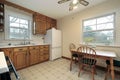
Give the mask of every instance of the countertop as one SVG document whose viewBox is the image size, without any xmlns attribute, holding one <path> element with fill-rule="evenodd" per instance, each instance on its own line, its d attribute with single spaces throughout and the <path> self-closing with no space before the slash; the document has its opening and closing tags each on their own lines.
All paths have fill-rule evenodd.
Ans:
<svg viewBox="0 0 120 80">
<path fill-rule="evenodd" d="M 49 44 L 25 44 L 27 45 L 21 44 L 17 44 L 13 45 L 0 45 L 0 48 L 10 48 L 14 47 L 12 48 L 17 47 L 22 47 L 29 46 L 33 46 L 46 45 L 51 45 Z"/>
</svg>

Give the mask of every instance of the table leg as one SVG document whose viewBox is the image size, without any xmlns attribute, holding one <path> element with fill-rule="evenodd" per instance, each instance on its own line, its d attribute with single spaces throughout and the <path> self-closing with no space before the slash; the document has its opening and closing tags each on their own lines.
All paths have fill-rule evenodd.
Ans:
<svg viewBox="0 0 120 80">
<path fill-rule="evenodd" d="M 113 59 L 112 57 L 110 60 L 110 62 L 111 74 L 112 80 L 115 80 L 114 70 Z"/>
</svg>

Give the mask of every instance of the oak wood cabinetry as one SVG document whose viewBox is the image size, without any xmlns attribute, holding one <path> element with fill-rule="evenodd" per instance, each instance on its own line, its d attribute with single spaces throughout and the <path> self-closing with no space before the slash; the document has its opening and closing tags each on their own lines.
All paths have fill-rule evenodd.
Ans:
<svg viewBox="0 0 120 80">
<path fill-rule="evenodd" d="M 33 28 L 33 34 L 46 34 L 46 32 L 47 30 L 53 28 L 51 27 L 57 28 L 57 21 L 56 20 L 41 14 L 37 13 L 36 12 L 33 16 L 34 27 Z"/>
<path fill-rule="evenodd" d="M 47 17 L 46 20 L 46 28 L 47 30 L 53 28 L 51 27 L 57 28 L 57 21 L 56 20 L 49 17 Z"/>
<path fill-rule="evenodd" d="M 41 44 L 40 49 L 39 62 L 43 62 L 44 61 L 49 60 L 49 45 L 42 45 Z"/>
<path fill-rule="evenodd" d="M 13 62 L 15 67 L 17 70 L 20 69 L 30 66 L 35 64 L 49 60 L 49 45 L 39 45 L 35 46 L 28 46 L 18 47 L 4 48 L 0 48 L 0 50 L 4 51 L 5 55 L 9 57 L 10 59 L 11 57 L 12 62 Z"/>
<path fill-rule="evenodd" d="M 28 48 L 26 47 L 18 47 L 20 48 L 15 48 L 13 49 L 14 55 L 13 54 L 14 61 L 14 65 L 16 69 L 20 69 L 28 66 Z"/>
<path fill-rule="evenodd" d="M 29 61 L 30 63 L 28 64 L 32 65 L 38 63 L 39 63 L 39 46 L 32 46 L 30 47 L 29 48 Z"/>
<path fill-rule="evenodd" d="M 45 16 L 41 14 L 39 14 L 37 13 L 33 15 L 34 27 L 34 28 L 33 31 L 34 29 L 33 33 L 36 34 L 46 34 L 46 16 Z"/>
<path fill-rule="evenodd" d="M 4 30 L 4 5 L 1 1 L 0 3 L 0 32 L 3 32 Z"/>
<path fill-rule="evenodd" d="M 57 21 L 54 19 L 52 19 L 51 22 L 51 27 L 53 27 L 57 29 Z"/>
<path fill-rule="evenodd" d="M 13 48 L 3 48 L 0 50 L 4 51 L 6 57 L 7 55 L 11 60 L 13 63 Z"/>
</svg>

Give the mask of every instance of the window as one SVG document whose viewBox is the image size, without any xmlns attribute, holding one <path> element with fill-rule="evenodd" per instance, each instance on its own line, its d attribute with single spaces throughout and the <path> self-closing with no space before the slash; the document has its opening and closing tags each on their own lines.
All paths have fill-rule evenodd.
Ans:
<svg viewBox="0 0 120 80">
<path fill-rule="evenodd" d="M 30 39 L 30 29 L 29 25 L 30 21 L 28 20 L 23 19 L 21 18 L 10 16 L 9 17 L 9 39 Z"/>
<path fill-rule="evenodd" d="M 92 44 L 103 45 L 110 45 L 114 44 L 114 39 L 115 35 L 114 37 L 115 30 L 114 23 L 115 14 L 110 14 L 105 16 L 93 18 L 88 20 L 84 20 L 83 23 L 83 42 L 86 43 Z"/>
</svg>

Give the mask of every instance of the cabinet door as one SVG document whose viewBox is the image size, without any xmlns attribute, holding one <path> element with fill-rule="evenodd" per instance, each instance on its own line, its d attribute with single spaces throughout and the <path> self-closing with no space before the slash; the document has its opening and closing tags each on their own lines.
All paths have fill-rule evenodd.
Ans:
<svg viewBox="0 0 120 80">
<path fill-rule="evenodd" d="M 13 57 L 14 61 L 14 66 L 15 64 L 16 69 L 20 69 L 28 66 L 28 52 L 27 47 L 23 47 L 19 48 L 14 48 L 13 52 L 14 51 Z"/>
<path fill-rule="evenodd" d="M 14 55 L 14 62 L 16 69 L 20 69 L 26 67 L 27 65 L 27 52 L 26 51 L 23 51 L 19 52 L 15 52 Z"/>
<path fill-rule="evenodd" d="M 51 23 L 50 22 L 46 22 L 46 30 L 51 29 Z"/>
<path fill-rule="evenodd" d="M 30 65 L 31 65 L 35 64 L 39 62 L 39 58 L 38 60 L 39 56 L 39 49 L 33 49 L 35 50 L 30 50 L 30 57 L 29 55 L 30 61 Z"/>
<path fill-rule="evenodd" d="M 42 15 L 38 13 L 35 13 L 33 16 L 35 26 L 34 24 L 34 34 L 46 34 L 46 16 Z"/>
<path fill-rule="evenodd" d="M 44 21 L 36 21 L 35 24 L 35 34 L 45 34 L 46 32 L 46 22 Z"/>
<path fill-rule="evenodd" d="M 57 21 L 54 19 L 52 19 L 51 22 L 51 27 L 57 28 Z"/>
</svg>

